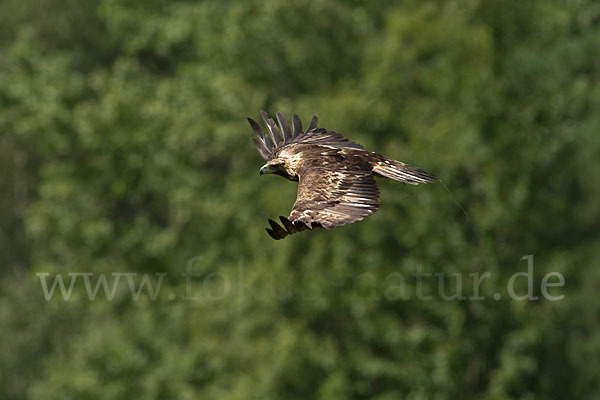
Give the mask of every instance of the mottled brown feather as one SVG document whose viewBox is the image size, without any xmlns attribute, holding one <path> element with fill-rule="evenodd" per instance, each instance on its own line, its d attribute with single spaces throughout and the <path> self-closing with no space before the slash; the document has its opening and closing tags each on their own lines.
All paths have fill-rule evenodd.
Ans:
<svg viewBox="0 0 600 400">
<path fill-rule="evenodd" d="M 322 156 L 318 157 L 311 156 L 311 152 L 307 152 L 305 159 L 299 166 L 299 182 L 297 198 L 289 217 L 290 221 L 299 221 L 308 224 L 316 223 L 327 229 L 357 221 L 376 212 L 380 204 L 379 192 L 371 171 L 371 166 L 363 161 L 360 157 L 352 156 L 342 158 Z"/>
</svg>

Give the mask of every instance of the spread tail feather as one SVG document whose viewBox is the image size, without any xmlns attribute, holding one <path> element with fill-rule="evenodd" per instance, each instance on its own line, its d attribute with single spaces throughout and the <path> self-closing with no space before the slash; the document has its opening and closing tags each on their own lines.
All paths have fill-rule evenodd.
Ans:
<svg viewBox="0 0 600 400">
<path fill-rule="evenodd" d="M 439 180 L 431 173 L 417 167 L 410 165 L 382 156 L 380 157 L 382 158 L 373 163 L 373 172 L 387 178 L 406 183 L 415 185 L 421 183 L 433 183 Z"/>
</svg>

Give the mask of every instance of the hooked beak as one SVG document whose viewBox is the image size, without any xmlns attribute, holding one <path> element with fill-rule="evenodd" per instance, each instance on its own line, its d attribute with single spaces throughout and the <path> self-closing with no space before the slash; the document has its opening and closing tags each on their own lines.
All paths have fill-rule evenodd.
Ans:
<svg viewBox="0 0 600 400">
<path fill-rule="evenodd" d="M 265 174 L 271 173 L 271 166 L 267 164 L 260 168 L 259 173 L 261 176 Z"/>
</svg>

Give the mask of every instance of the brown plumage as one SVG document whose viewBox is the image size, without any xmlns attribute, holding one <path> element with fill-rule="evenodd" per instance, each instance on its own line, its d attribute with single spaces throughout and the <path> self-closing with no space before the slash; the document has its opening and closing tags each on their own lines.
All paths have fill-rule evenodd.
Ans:
<svg viewBox="0 0 600 400">
<path fill-rule="evenodd" d="M 262 157 L 269 162 L 260 169 L 260 174 L 271 173 L 299 182 L 297 199 L 288 218 L 280 216 L 281 226 L 276 222 L 269 219 L 270 228 L 266 229 L 271 237 L 278 240 L 291 234 L 316 227 L 331 228 L 360 220 L 376 212 L 380 204 L 379 192 L 373 175 L 381 176 L 410 184 L 429 183 L 438 181 L 431 173 L 421 169 L 367 150 L 359 144 L 351 142 L 338 133 L 317 127 L 318 118 L 314 115 L 307 129 L 303 132 L 300 118 L 294 114 L 292 118 L 292 129 L 283 115 L 276 112 L 278 125 L 264 111 L 260 112 L 269 133 L 268 137 L 256 122 L 248 117 L 248 120 L 257 137 L 253 141 Z"/>
</svg>

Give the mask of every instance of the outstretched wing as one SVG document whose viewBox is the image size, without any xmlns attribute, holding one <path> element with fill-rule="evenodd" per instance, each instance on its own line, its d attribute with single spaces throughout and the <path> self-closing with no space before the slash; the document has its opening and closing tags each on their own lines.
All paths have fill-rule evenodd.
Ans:
<svg viewBox="0 0 600 400">
<path fill-rule="evenodd" d="M 313 158 L 307 159 L 299 169 L 299 182 L 297 199 L 287 220 L 293 228 L 286 226 L 285 217 L 280 217 L 285 227 L 279 227 L 274 221 L 269 221 L 273 229 L 267 229 L 268 233 L 277 240 L 298 231 L 318 226 L 328 229 L 360 220 L 376 212 L 380 204 L 379 192 L 369 165 L 342 158 L 323 156 L 317 159 Z"/>
<path fill-rule="evenodd" d="M 343 171 L 330 169 L 325 171 L 316 169 L 311 169 L 300 175 L 297 199 L 288 218 L 294 222 L 298 221 L 311 225 L 315 223 L 327 229 L 353 222 L 360 220 L 376 212 L 380 204 L 379 193 L 376 183 L 371 172 L 367 170 Z"/>
<path fill-rule="evenodd" d="M 251 118 L 247 118 L 251 126 L 257 137 L 253 141 L 262 157 L 266 160 L 270 160 L 276 157 L 282 149 L 293 144 L 325 144 L 342 148 L 350 148 L 358 150 L 366 150 L 361 145 L 350 141 L 338 133 L 321 128 L 318 128 L 318 120 L 317 115 L 313 117 L 306 130 L 302 132 L 302 125 L 299 118 L 295 113 L 292 117 L 293 131 L 284 115 L 278 112 L 276 114 L 278 125 L 269 117 L 265 111 L 261 111 L 261 115 L 270 135 L 266 135 L 260 126 Z"/>
</svg>

